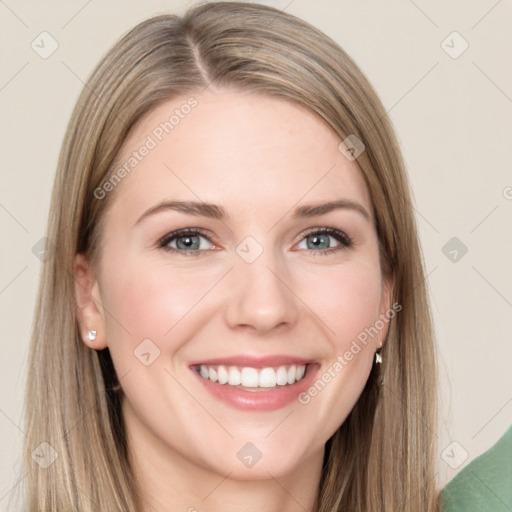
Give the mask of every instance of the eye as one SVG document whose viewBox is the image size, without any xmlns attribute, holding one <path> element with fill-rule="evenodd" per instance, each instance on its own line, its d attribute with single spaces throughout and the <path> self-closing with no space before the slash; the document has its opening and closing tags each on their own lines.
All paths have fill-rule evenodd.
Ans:
<svg viewBox="0 0 512 512">
<path fill-rule="evenodd" d="M 305 234 L 303 239 L 299 243 L 297 247 L 300 249 L 305 249 L 311 252 L 311 253 L 326 254 L 351 247 L 354 243 L 349 236 L 338 230 L 330 228 L 324 229 L 314 228 L 314 229 Z"/>
<path fill-rule="evenodd" d="M 216 248 L 204 231 L 197 228 L 185 228 L 170 233 L 164 236 L 158 243 L 159 247 L 165 250 L 182 254 L 188 256 L 197 256 L 206 251 L 211 250 Z M 297 246 L 298 249 L 304 249 L 316 255 L 323 254 L 328 254 L 333 252 L 351 247 L 353 242 L 349 236 L 338 230 L 331 228 L 314 228 L 305 234 Z"/>
<path fill-rule="evenodd" d="M 196 255 L 199 253 L 209 249 L 214 249 L 215 247 L 203 231 L 196 228 L 185 228 L 168 234 L 161 239 L 158 246 L 169 251 L 184 253 L 190 253 L 186 255 Z"/>
</svg>

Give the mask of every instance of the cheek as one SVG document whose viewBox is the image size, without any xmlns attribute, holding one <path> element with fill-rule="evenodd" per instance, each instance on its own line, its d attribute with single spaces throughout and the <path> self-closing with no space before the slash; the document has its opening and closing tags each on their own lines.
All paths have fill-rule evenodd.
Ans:
<svg viewBox="0 0 512 512">
<path fill-rule="evenodd" d="M 168 372 L 174 374 L 180 363 L 180 350 L 188 345 L 198 325 L 204 325 L 196 320 L 200 314 L 202 320 L 210 314 L 205 309 L 206 301 L 201 302 L 218 279 L 218 276 L 198 274 L 183 269 L 176 269 L 164 264 L 133 264 L 129 261 L 118 259 L 118 264 L 104 280 L 107 339 L 115 370 L 132 405 L 140 408 L 139 413 L 142 417 L 151 418 L 150 411 L 142 412 L 149 395 L 156 404 L 166 393 L 155 391 L 168 389 L 173 382 Z M 171 393 L 178 402 L 187 400 L 186 394 L 182 395 L 172 386 Z"/>
<path fill-rule="evenodd" d="M 324 363 L 311 387 L 299 396 L 299 401 L 310 414 L 323 419 L 318 431 L 320 438 L 326 440 L 339 428 L 358 400 L 369 376 L 373 363 L 377 336 L 373 337 L 368 334 L 368 329 L 374 326 L 379 317 L 381 294 L 381 276 L 378 261 L 360 259 L 337 268 L 326 269 L 316 273 L 315 286 L 308 288 L 307 301 L 308 305 L 323 322 L 325 338 L 329 343 Z"/>
<path fill-rule="evenodd" d="M 370 261 L 361 259 L 338 267 L 320 268 L 315 270 L 313 274 L 303 274 L 300 278 L 300 295 L 309 308 L 321 319 L 326 335 L 331 342 L 337 353 L 342 353 L 361 332 L 375 323 L 379 316 L 381 296 L 381 281 L 380 268 L 377 262 Z"/>
<path fill-rule="evenodd" d="M 212 279 L 205 276 L 198 276 L 179 269 L 172 269 L 163 267 L 159 269 L 152 265 L 148 265 L 144 268 L 129 266 L 117 270 L 116 274 L 111 277 L 106 285 L 108 290 L 106 307 L 110 309 L 116 321 L 110 323 L 114 330 L 119 331 L 121 327 L 115 324 L 122 324 L 123 330 L 130 332 L 130 338 L 135 342 L 140 341 L 145 338 L 172 341 L 170 333 L 176 325 L 189 314 L 211 287 Z"/>
<path fill-rule="evenodd" d="M 161 261 L 112 257 L 109 261 L 115 261 L 117 265 L 111 265 L 108 272 L 103 273 L 104 302 L 106 314 L 108 344 L 118 375 L 123 375 L 134 369 L 140 371 L 140 360 L 135 359 L 140 353 L 145 354 L 149 351 L 151 359 L 156 357 L 149 367 L 153 372 L 178 363 L 178 356 L 180 349 L 191 341 L 198 326 L 206 324 L 208 319 L 216 311 L 211 302 L 211 291 L 222 276 L 226 269 L 218 268 L 199 268 L 187 262 L 180 266 L 172 266 Z"/>
<path fill-rule="evenodd" d="M 144 265 L 119 258 L 112 258 L 118 265 L 112 265 L 104 280 L 104 301 L 110 346 L 117 351 L 130 349 L 130 354 L 144 340 L 149 339 L 154 341 L 161 351 L 176 352 L 186 340 L 179 340 L 173 333 L 179 333 L 193 317 L 197 319 L 212 316 L 211 296 L 203 300 L 215 286 L 226 268 L 202 268 L 185 263 L 181 268 L 171 267 L 159 262 Z M 359 257 L 336 266 L 319 265 L 299 268 L 295 275 L 293 288 L 297 296 L 320 322 L 336 353 L 343 353 L 354 338 L 377 321 L 380 303 L 381 281 L 379 262 L 371 258 Z"/>
</svg>

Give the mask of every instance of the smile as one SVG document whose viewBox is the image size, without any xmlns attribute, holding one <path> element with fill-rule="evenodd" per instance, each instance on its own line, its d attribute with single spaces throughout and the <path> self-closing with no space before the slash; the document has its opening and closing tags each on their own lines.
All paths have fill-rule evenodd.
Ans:
<svg viewBox="0 0 512 512">
<path fill-rule="evenodd" d="M 296 402 L 298 395 L 303 392 L 311 386 L 316 374 L 319 370 L 320 364 L 314 360 L 299 358 L 295 356 L 275 355 L 262 357 L 246 356 L 236 356 L 196 361 L 188 366 L 204 389 L 215 399 L 233 408 L 246 411 L 259 412 L 268 412 L 280 409 Z"/>
<path fill-rule="evenodd" d="M 258 388 L 271 389 L 280 386 L 284 386 L 291 385 L 302 380 L 306 372 L 306 364 L 297 365 L 295 364 L 285 366 L 257 368 L 251 367 L 225 366 L 223 365 L 213 366 L 202 364 L 198 370 L 200 376 L 212 382 L 217 382 L 222 385 L 227 385 L 240 388 L 252 388 L 255 390 Z"/>
</svg>

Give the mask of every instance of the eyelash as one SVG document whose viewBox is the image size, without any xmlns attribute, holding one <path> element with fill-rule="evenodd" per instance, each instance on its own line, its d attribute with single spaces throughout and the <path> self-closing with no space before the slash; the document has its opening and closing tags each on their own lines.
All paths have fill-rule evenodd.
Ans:
<svg viewBox="0 0 512 512">
<path fill-rule="evenodd" d="M 350 237 L 341 231 L 331 228 L 313 228 L 303 233 L 300 241 L 309 236 L 314 234 L 321 235 L 325 234 L 331 236 L 341 244 L 334 247 L 322 250 L 316 250 L 306 249 L 307 252 L 315 256 L 322 255 L 327 255 L 337 251 L 347 249 L 353 246 L 354 242 Z M 182 254 L 186 256 L 195 257 L 200 256 L 202 252 L 207 252 L 204 250 L 187 251 L 167 246 L 169 243 L 177 238 L 188 235 L 193 236 L 202 236 L 212 243 L 206 232 L 198 228 L 185 228 L 180 230 L 174 231 L 164 236 L 158 243 L 158 247 L 167 251 Z"/>
</svg>

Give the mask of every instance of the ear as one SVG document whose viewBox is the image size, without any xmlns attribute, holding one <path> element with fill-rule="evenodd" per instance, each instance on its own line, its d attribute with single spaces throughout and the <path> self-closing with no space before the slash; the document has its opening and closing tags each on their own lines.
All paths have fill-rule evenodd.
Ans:
<svg viewBox="0 0 512 512">
<path fill-rule="evenodd" d="M 382 276 L 381 299 L 379 310 L 379 317 L 385 324 L 376 341 L 376 349 L 382 348 L 384 342 L 386 338 L 389 327 L 389 323 L 391 320 L 401 308 L 394 309 L 391 304 L 394 280 L 393 276 Z"/>
<path fill-rule="evenodd" d="M 106 326 L 98 282 L 93 269 L 90 263 L 85 256 L 81 254 L 77 254 L 75 258 L 75 287 L 76 313 L 82 339 L 87 346 L 95 350 L 101 350 L 107 347 L 105 326 Z M 89 337 L 89 331 L 96 331 L 96 338 L 91 340 Z"/>
</svg>

